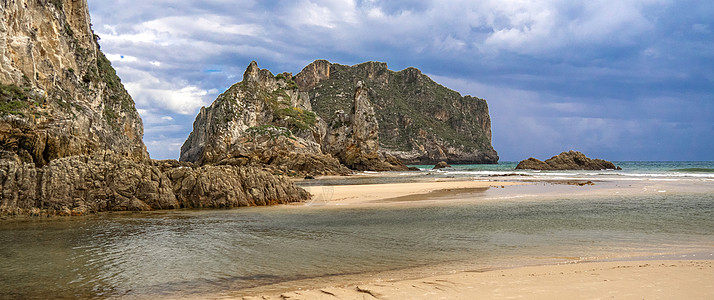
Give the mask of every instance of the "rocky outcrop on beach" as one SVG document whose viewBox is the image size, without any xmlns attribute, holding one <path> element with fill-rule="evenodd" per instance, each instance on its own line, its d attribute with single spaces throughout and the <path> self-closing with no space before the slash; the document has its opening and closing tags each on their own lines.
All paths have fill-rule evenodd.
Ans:
<svg viewBox="0 0 714 300">
<path fill-rule="evenodd" d="M 620 170 L 621 168 L 616 166 L 611 162 L 600 159 L 593 159 L 586 157 L 583 153 L 572 150 L 568 152 L 564 152 L 545 161 L 541 161 L 532 157 L 522 161 L 517 165 L 516 169 L 549 170 L 598 170 L 615 169 Z"/>
<path fill-rule="evenodd" d="M 211 166 L 197 167 L 173 161 L 136 161 L 108 152 L 57 159 L 42 167 L 37 167 L 33 164 L 0 159 L 0 180 L 3 188 L 0 197 L 0 214 L 61 215 L 81 215 L 105 211 L 139 211 L 181 208 L 228 208 L 242 206 L 281 204 L 309 199 L 311 195 L 285 178 L 273 175 L 261 169 L 224 166 Z"/>
<path fill-rule="evenodd" d="M 491 127 L 487 104 L 485 100 L 469 96 L 462 96 L 457 92 L 444 87 L 435 82 L 415 68 L 408 68 L 398 72 L 388 70 L 386 63 L 370 62 L 349 66 L 334 64 L 324 60 L 317 60 L 307 66 L 295 76 L 295 81 L 301 92 L 306 92 L 314 112 L 328 124 L 339 123 L 344 114 L 334 113 L 351 111 L 354 101 L 354 90 L 357 83 L 362 81 L 364 91 L 374 110 L 374 117 L 379 126 L 378 137 L 381 156 L 390 155 L 408 164 L 433 164 L 443 160 L 453 163 L 497 163 L 499 157 L 491 144 Z"/>
<path fill-rule="evenodd" d="M 290 181 L 283 177 L 275 176 L 267 171 L 259 168 L 224 166 L 206 166 L 196 167 L 183 165 L 176 161 L 163 161 L 158 163 L 172 183 L 172 189 L 181 208 L 230 208 L 234 207 L 282 204 L 310 199 L 310 194 L 303 189 L 296 186 Z"/>
<path fill-rule="evenodd" d="M 63 215 L 81 215 L 93 212 L 108 211 L 130 211 L 177 208 L 179 205 L 171 189 L 171 181 L 157 168 L 145 163 L 138 162 L 113 154 L 97 154 L 89 156 L 82 155 L 57 159 L 42 167 L 37 167 L 33 164 L 6 160 L 0 162 L 0 181 L 3 187 L 0 205 L 0 214 L 36 214 L 45 213 Z"/>
<path fill-rule="evenodd" d="M 212 208 L 285 203 L 309 199 L 310 195 L 286 178 L 262 169 L 228 163 L 218 166 L 197 166 L 175 162 L 157 162 L 150 159 L 143 141 L 143 125 L 132 99 L 126 91 L 107 58 L 102 53 L 90 25 L 87 2 L 82 0 L 34 1 L 4 1 L 0 13 L 0 102 L 0 214 L 23 214 L 76 215 L 104 211 L 133 211 L 178 208 Z M 299 165 L 314 162 L 298 155 L 290 163 Z M 319 150 L 319 144 L 308 144 L 299 146 Z M 259 77 L 266 74 L 250 72 L 249 76 Z M 283 143 L 296 143 L 291 138 Z"/>
<path fill-rule="evenodd" d="M 258 68 L 257 62 L 251 62 L 244 74 L 243 81 L 235 84 L 220 96 L 208 107 L 202 108 L 195 120 L 193 130 L 181 149 L 180 160 L 201 165 L 223 165 L 263 167 L 274 173 L 294 176 L 348 174 L 351 168 L 355 170 L 405 170 L 406 166 L 395 159 L 379 155 L 378 148 L 378 125 L 374 117 L 374 111 L 361 85 L 357 84 L 353 103 L 349 114 L 339 111 L 334 113 L 341 116 L 328 125 L 313 112 L 307 93 L 300 92 L 291 73 L 282 73 L 275 76 L 268 70 Z"/>
</svg>

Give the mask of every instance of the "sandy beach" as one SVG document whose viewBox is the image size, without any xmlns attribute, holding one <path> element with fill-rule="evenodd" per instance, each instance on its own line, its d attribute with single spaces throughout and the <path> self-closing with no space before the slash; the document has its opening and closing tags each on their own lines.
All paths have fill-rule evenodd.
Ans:
<svg viewBox="0 0 714 300">
<path fill-rule="evenodd" d="M 259 294 L 250 296 L 238 296 L 237 299 L 511 299 L 515 298 L 536 299 L 714 299 L 714 257 L 709 253 L 695 255 L 669 256 L 665 258 L 629 258 L 637 255 L 621 253 L 621 261 L 594 261 L 485 270 L 459 271 L 420 278 L 395 280 L 377 275 L 337 285 L 332 278 L 328 278 L 324 287 L 307 286 L 288 292 Z M 570 181 L 556 182 L 450 181 L 443 181 L 365 185 L 311 186 L 307 188 L 314 196 L 313 204 L 341 206 L 346 205 L 362 205 L 373 206 L 455 201 L 465 194 L 481 193 L 478 201 L 536 201 L 540 196 L 566 193 L 575 199 L 579 195 L 593 196 L 676 193 L 694 189 L 712 189 L 709 185 L 686 186 L 681 183 L 653 182 L 598 182 L 591 184 Z M 235 296 L 223 295 L 215 298 L 235 298 Z"/>
<path fill-rule="evenodd" d="M 714 299 L 714 260 L 662 260 L 615 262 L 600 262 L 530 267 L 487 271 L 462 272 L 446 275 L 399 281 L 379 280 L 359 285 L 336 286 L 288 292 L 275 295 L 263 295 L 243 297 L 239 299 L 411 299 L 611 299 Z"/>
</svg>

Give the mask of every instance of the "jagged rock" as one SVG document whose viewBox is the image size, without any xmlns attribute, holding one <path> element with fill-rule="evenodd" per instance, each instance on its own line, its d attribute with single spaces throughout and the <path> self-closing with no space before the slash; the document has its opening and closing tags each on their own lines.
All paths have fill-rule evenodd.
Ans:
<svg viewBox="0 0 714 300">
<path fill-rule="evenodd" d="M 148 210 L 156 209 L 179 208 L 178 203 L 171 189 L 172 185 L 168 178 L 157 168 L 141 162 L 137 162 L 114 154 L 95 154 L 91 156 L 75 156 L 54 160 L 44 167 L 37 167 L 33 164 L 16 162 L 5 160 L 0 162 L 0 182 L 2 186 L 2 197 L 0 197 L 0 214 L 26 214 L 36 209 L 48 214 L 75 215 L 104 211 Z"/>
<path fill-rule="evenodd" d="M 572 151 L 562 153 L 549 159 L 544 162 L 532 157 L 519 163 L 515 169 L 552 170 L 597 170 L 614 169 L 621 170 L 621 168 L 616 166 L 611 162 L 600 159 L 591 159 L 585 156 L 583 153 L 571 150 Z"/>
<path fill-rule="evenodd" d="M 352 169 L 363 171 L 369 170 L 376 171 L 408 170 L 408 168 L 400 161 L 392 156 L 387 158 L 379 153 L 379 126 L 375 116 L 374 109 L 368 98 L 368 90 L 361 81 L 359 81 L 354 96 L 354 103 L 349 115 L 340 110 L 335 112 L 336 116 L 330 124 L 322 144 L 323 151 L 337 157 L 343 164 Z"/>
<path fill-rule="evenodd" d="M 291 74 L 285 73 L 274 76 L 270 71 L 258 68 L 257 63 L 252 61 L 245 72 L 243 81 L 234 85 L 221 95 L 208 107 L 202 108 L 194 123 L 194 128 L 181 149 L 180 160 L 194 162 L 200 165 L 215 164 L 266 166 L 278 173 L 285 174 L 312 175 L 345 174 L 350 173 L 334 158 L 322 153 L 319 142 L 325 134 L 326 125 L 312 112 L 312 108 L 306 94 L 299 92 Z"/>
<path fill-rule="evenodd" d="M 440 162 L 436 164 L 433 168 L 434 169 L 451 168 L 452 166 L 448 164 L 448 163 L 444 161 L 440 161 Z"/>
<path fill-rule="evenodd" d="M 275 176 L 261 168 L 228 166 L 205 166 L 198 168 L 193 163 L 172 161 L 151 161 L 142 140 L 143 126 L 134 104 L 108 60 L 99 50 L 97 38 L 91 30 L 86 0 L 28 1 L 3 1 L 0 13 L 0 154 L 0 214 L 27 214 L 76 215 L 104 211 L 147 210 L 186 207 L 227 207 L 284 203 L 309 199 L 310 195 L 283 177 Z M 299 126 L 292 117 L 310 108 L 307 97 L 300 98 L 296 87 L 278 95 L 291 101 L 290 105 L 281 104 L 275 109 L 290 108 L 275 123 Z M 273 79 L 271 74 L 252 65 L 246 73 L 246 85 L 251 89 L 272 89 L 287 82 Z M 313 133 L 321 139 L 318 130 L 314 132 L 309 130 L 299 132 L 302 142 L 291 139 L 280 141 L 294 148 L 306 148 L 300 154 L 320 150 Z M 294 159 L 293 164 L 308 164 L 309 159 Z M 253 93 L 256 98 L 266 98 L 265 94 Z M 266 115 L 244 116 L 249 119 Z M 219 150 L 221 145 L 209 144 Z M 338 166 L 337 159 L 328 157 Z M 286 78 L 292 78 L 290 74 L 281 74 Z"/>
<path fill-rule="evenodd" d="M 252 168 L 228 166 L 204 166 L 196 168 L 188 167 L 171 168 L 167 170 L 167 174 L 173 183 L 173 190 L 181 207 L 188 208 L 227 208 L 243 206 L 270 205 L 301 201 L 310 199 L 310 194 L 303 189 L 296 186 L 284 177 L 278 177 L 258 168 Z"/>
<path fill-rule="evenodd" d="M 306 67 L 294 77 L 301 91 L 308 93 L 314 111 L 329 124 L 339 120 L 342 116 L 335 111 L 348 112 L 353 106 L 354 84 L 360 80 L 368 87 L 367 94 L 375 113 L 375 118 L 379 126 L 379 136 L 380 152 L 394 156 L 405 163 L 414 164 L 433 164 L 444 159 L 453 163 L 497 163 L 499 157 L 491 144 L 491 127 L 487 104 L 485 100 L 459 94 L 436 83 L 415 68 L 408 68 L 399 72 L 389 71 L 385 63 L 369 62 L 353 66 L 332 64 L 324 60 L 317 60 Z"/>
<path fill-rule="evenodd" d="M 138 160 L 149 158 L 142 140 L 143 126 L 132 99 L 125 90 L 110 63 L 98 48 L 97 38 L 91 30 L 86 0 L 59 1 L 4 1 L 0 13 L 0 102 L 0 145 L 3 150 L 15 153 L 21 161 L 42 166 L 57 158 L 109 150 Z"/>
</svg>

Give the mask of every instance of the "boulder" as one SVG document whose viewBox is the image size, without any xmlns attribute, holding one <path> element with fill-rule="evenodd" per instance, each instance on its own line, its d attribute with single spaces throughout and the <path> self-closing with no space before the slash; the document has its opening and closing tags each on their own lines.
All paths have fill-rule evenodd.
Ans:
<svg viewBox="0 0 714 300">
<path fill-rule="evenodd" d="M 449 165 L 446 161 L 441 161 L 437 163 L 433 168 L 434 169 L 450 168 L 453 166 Z"/>
</svg>

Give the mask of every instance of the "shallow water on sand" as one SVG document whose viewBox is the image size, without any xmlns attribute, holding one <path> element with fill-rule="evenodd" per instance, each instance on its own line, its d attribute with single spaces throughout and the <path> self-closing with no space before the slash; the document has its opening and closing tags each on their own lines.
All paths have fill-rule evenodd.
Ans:
<svg viewBox="0 0 714 300">
<path fill-rule="evenodd" d="M 368 206 L 355 208 L 327 206 L 298 207 L 286 206 L 203 211 L 176 211 L 128 214 L 103 214 L 95 216 L 54 220 L 32 219 L 0 221 L 0 298 L 107 298 L 120 296 L 132 298 L 177 297 L 242 290 L 258 286 L 326 276 L 382 272 L 400 269 L 416 269 L 447 271 L 451 268 L 474 269 L 614 257 L 625 255 L 651 255 L 663 253 L 695 253 L 710 255 L 714 250 L 714 193 L 627 194 L 622 196 L 584 197 L 552 196 L 533 201 L 511 200 L 481 201 L 495 194 L 481 191 L 458 194 L 462 201 L 447 201 L 415 206 L 406 205 Z"/>
</svg>

